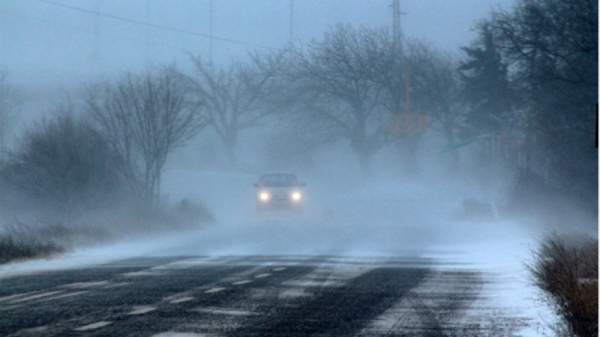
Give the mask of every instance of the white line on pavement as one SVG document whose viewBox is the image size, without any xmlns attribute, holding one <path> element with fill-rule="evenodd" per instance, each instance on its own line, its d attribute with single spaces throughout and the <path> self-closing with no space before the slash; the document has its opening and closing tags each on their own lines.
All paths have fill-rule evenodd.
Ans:
<svg viewBox="0 0 600 337">
<path fill-rule="evenodd" d="M 54 295 L 63 292 L 59 290 L 60 291 L 52 291 L 41 293 L 40 293 L 33 295 L 12 300 L 10 303 L 19 303 L 23 302 L 37 299 Z"/>
<path fill-rule="evenodd" d="M 249 311 L 231 308 L 208 307 L 204 308 L 200 307 L 200 308 L 191 309 L 191 311 L 206 313 L 212 314 L 216 314 L 236 316 L 245 316 L 256 315 L 256 313 Z"/>
<path fill-rule="evenodd" d="M 234 282 L 231 284 L 236 285 L 242 285 L 247 284 L 252 282 L 252 280 L 242 280 Z"/>
<path fill-rule="evenodd" d="M 156 310 L 156 307 L 150 306 L 134 306 L 133 310 L 132 310 L 126 314 L 131 315 L 141 315 L 146 313 L 151 312 Z"/>
<path fill-rule="evenodd" d="M 170 301 L 171 304 L 175 304 L 182 303 L 190 301 L 194 299 L 194 297 L 188 296 L 189 297 L 184 297 L 176 299 Z"/>
<path fill-rule="evenodd" d="M 109 325 L 113 323 L 109 321 L 100 321 L 98 322 L 82 326 L 74 329 L 76 331 L 82 332 L 85 331 L 95 330 Z"/>
</svg>

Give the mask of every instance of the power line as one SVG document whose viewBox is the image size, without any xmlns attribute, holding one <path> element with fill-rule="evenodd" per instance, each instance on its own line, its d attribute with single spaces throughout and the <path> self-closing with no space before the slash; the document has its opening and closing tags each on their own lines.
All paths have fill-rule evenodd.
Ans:
<svg viewBox="0 0 600 337">
<path fill-rule="evenodd" d="M 49 0 L 36 0 L 39 2 L 58 7 L 84 13 L 106 18 L 131 24 L 139 25 L 161 30 L 185 34 L 204 38 L 217 40 L 228 43 L 253 47 L 257 47 L 267 49 L 273 49 L 275 48 L 249 43 L 244 41 L 233 39 L 215 36 L 211 34 L 206 34 L 174 27 L 152 23 L 130 18 L 124 17 L 89 9 L 65 4 Z"/>
<path fill-rule="evenodd" d="M 407 13 L 402 12 L 400 6 L 400 0 L 392 0 L 392 28 L 393 40 L 395 51 L 402 55 L 403 51 L 403 45 L 402 47 L 403 39 L 401 21 L 401 16 Z"/>
<path fill-rule="evenodd" d="M 213 60 L 213 39 L 214 41 L 213 35 L 214 37 L 213 30 L 213 19 L 214 15 L 213 0 L 209 0 L 209 52 L 209 61 L 212 66 Z"/>
<path fill-rule="evenodd" d="M 59 24 L 54 21 L 41 17 L 24 15 L 19 13 L 4 11 L 0 10 L 0 16 L 3 16 L 35 21 L 51 25 L 55 28 L 59 28 L 77 33 L 83 33 L 92 35 L 96 34 L 95 30 L 83 27 L 61 24 Z M 189 54 L 192 52 L 182 47 L 156 40 L 142 39 L 121 35 L 101 33 L 101 35 L 124 41 L 130 41 L 142 43 L 146 45 L 152 45 L 167 49 L 174 49 Z"/>
<path fill-rule="evenodd" d="M 289 41 L 290 47 L 293 43 L 294 39 L 294 13 L 295 5 L 294 0 L 289 0 Z"/>
<path fill-rule="evenodd" d="M 100 43 L 100 23 L 96 15 L 93 19 L 93 30 L 94 38 L 93 36 L 92 57 L 92 62 L 98 66 L 100 62 L 100 51 L 99 47 Z M 99 11 L 101 7 L 99 0 L 94 0 L 93 7 L 95 11 Z"/>
</svg>

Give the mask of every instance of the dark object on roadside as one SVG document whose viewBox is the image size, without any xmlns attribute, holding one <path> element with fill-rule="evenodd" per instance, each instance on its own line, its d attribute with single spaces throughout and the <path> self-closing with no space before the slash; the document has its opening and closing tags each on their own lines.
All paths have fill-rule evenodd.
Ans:
<svg viewBox="0 0 600 337">
<path fill-rule="evenodd" d="M 48 257 L 49 255 L 60 253 L 64 251 L 64 247 L 58 244 L 56 239 L 50 237 L 49 233 L 40 230 L 36 230 L 31 227 L 20 224 L 17 226 L 2 226 L 0 233 L 0 264 L 15 261 L 36 258 Z M 60 226 L 52 226 L 52 228 L 57 228 Z"/>
<path fill-rule="evenodd" d="M 124 180 L 118 169 L 122 160 L 111 146 L 109 140 L 99 133 L 87 121 L 72 117 L 70 108 L 63 108 L 58 116 L 42 122 L 26 133 L 22 143 L 10 156 L 5 165 L 0 168 L 0 184 L 4 190 L 12 192 L 2 206 L 12 209 L 17 209 L 24 214 L 39 213 L 47 221 L 67 222 L 90 211 L 108 210 L 113 213 L 127 195 L 123 188 Z"/>
<path fill-rule="evenodd" d="M 549 301 L 566 324 L 570 335 L 579 337 L 598 336 L 598 239 L 568 240 L 557 235 L 553 235 L 545 239 L 536 253 L 534 262 L 528 267 L 536 284 L 548 297 Z"/>
<path fill-rule="evenodd" d="M 304 188 L 306 184 L 299 181 L 296 175 L 289 173 L 265 173 L 260 177 L 258 182 L 253 185 L 256 187 L 256 206 L 258 210 L 302 210 L 305 202 Z"/>
<path fill-rule="evenodd" d="M 184 198 L 176 204 L 174 210 L 175 224 L 183 226 L 196 226 L 214 220 L 214 216 L 207 208 L 204 204 L 197 202 L 192 201 L 186 198 Z"/>
</svg>

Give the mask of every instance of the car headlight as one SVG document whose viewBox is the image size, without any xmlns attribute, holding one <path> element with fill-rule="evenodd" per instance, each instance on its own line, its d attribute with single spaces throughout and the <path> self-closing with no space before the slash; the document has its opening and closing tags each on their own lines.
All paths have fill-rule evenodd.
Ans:
<svg viewBox="0 0 600 337">
<path fill-rule="evenodd" d="M 290 197 L 293 202 L 300 202 L 302 199 L 302 193 L 298 191 L 293 191 L 295 192 L 292 192 Z"/>
<path fill-rule="evenodd" d="M 269 201 L 271 197 L 269 193 L 270 192 L 264 191 L 260 191 L 258 195 L 258 199 L 262 202 L 267 202 Z"/>
</svg>

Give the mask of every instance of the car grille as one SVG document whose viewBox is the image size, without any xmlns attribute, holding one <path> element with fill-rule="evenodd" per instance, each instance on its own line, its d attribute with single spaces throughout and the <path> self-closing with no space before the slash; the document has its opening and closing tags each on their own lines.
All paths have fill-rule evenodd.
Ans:
<svg viewBox="0 0 600 337">
<path fill-rule="evenodd" d="M 288 202 L 290 200 L 288 196 L 289 195 L 281 194 L 276 194 L 272 196 L 272 201 L 275 202 Z"/>
</svg>

